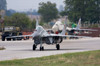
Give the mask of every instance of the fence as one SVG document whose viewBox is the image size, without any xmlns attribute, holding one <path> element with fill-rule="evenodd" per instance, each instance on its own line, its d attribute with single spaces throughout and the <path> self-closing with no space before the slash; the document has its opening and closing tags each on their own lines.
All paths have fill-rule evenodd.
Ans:
<svg viewBox="0 0 100 66">
<path fill-rule="evenodd" d="M 100 22 L 92 23 L 89 22 L 81 24 L 81 27 L 84 28 L 99 28 L 100 26 Z"/>
</svg>

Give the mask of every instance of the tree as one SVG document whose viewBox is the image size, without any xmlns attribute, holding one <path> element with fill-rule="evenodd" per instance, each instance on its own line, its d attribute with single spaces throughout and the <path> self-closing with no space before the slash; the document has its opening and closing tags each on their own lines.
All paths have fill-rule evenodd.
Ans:
<svg viewBox="0 0 100 66">
<path fill-rule="evenodd" d="M 6 4 L 7 6 L 6 0 L 0 0 L 0 10 L 6 10 L 7 8 L 7 7 Z"/>
<path fill-rule="evenodd" d="M 60 14 L 62 16 L 67 16 L 67 12 L 65 11 L 61 11 Z"/>
<path fill-rule="evenodd" d="M 56 7 L 56 4 L 54 3 L 49 2 L 45 3 L 44 4 L 43 2 L 39 4 L 39 8 L 38 12 L 41 14 L 42 18 L 45 22 L 48 22 L 58 17 L 58 11 Z"/>
<path fill-rule="evenodd" d="M 30 20 L 27 15 L 26 15 L 22 13 L 16 13 L 12 15 L 12 21 L 14 24 L 14 26 L 18 26 L 23 29 L 26 28 L 30 27 L 29 26 Z"/>
<path fill-rule="evenodd" d="M 98 22 L 100 21 L 100 0 L 89 0 L 91 1 L 86 1 L 86 6 L 87 6 L 85 10 L 86 14 L 86 18 L 88 18 L 88 19 L 91 23 L 95 22 L 93 23 Z"/>
<path fill-rule="evenodd" d="M 22 13 L 16 13 L 12 15 L 13 16 L 7 17 L 5 19 L 5 26 L 11 26 L 20 27 L 22 29 L 26 29 L 30 28 L 30 24 L 31 22 L 27 15 Z"/>
<path fill-rule="evenodd" d="M 99 22 L 100 16 L 99 17 L 100 13 L 100 0 L 65 0 L 65 5 L 66 3 L 65 10 L 68 14 L 69 19 L 74 22 L 77 22 L 79 18 L 83 18 L 82 19 L 83 22 L 87 21 L 94 22 Z"/>
<path fill-rule="evenodd" d="M 16 11 L 12 9 L 8 9 L 10 10 L 6 10 L 6 14 L 7 16 L 11 16 L 12 14 L 16 13 Z"/>
<path fill-rule="evenodd" d="M 35 29 L 36 25 L 36 20 L 34 19 L 30 24 L 30 28 L 33 29 Z"/>
<path fill-rule="evenodd" d="M 8 16 L 6 16 L 4 17 L 5 21 L 4 19 L 4 25 L 7 26 L 13 26 L 12 18 Z"/>
</svg>

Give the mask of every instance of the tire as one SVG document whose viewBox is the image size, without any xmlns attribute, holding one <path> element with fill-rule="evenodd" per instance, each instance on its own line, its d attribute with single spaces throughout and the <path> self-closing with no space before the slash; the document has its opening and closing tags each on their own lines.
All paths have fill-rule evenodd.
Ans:
<svg viewBox="0 0 100 66">
<path fill-rule="evenodd" d="M 11 38 L 7 38 L 7 41 L 11 41 Z"/>
<path fill-rule="evenodd" d="M 33 48 L 33 50 L 36 50 L 36 45 L 34 43 Z"/>
<path fill-rule="evenodd" d="M 44 47 L 42 47 L 42 50 L 44 50 Z"/>
<path fill-rule="evenodd" d="M 60 50 L 60 45 L 58 43 L 56 46 L 57 50 Z"/>
<path fill-rule="evenodd" d="M 44 47 L 40 47 L 40 51 L 44 50 Z"/>
<path fill-rule="evenodd" d="M 5 37 L 3 35 L 2 37 L 2 41 L 5 41 Z"/>
</svg>

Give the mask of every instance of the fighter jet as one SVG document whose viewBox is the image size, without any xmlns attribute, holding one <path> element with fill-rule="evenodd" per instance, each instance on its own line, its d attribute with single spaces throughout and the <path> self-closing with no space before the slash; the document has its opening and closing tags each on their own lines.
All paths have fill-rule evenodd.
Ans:
<svg viewBox="0 0 100 66">
<path fill-rule="evenodd" d="M 71 28 L 74 30 L 85 30 L 94 31 L 96 30 L 90 29 L 81 29 L 81 17 L 79 20 L 76 28 Z"/>
<path fill-rule="evenodd" d="M 25 35 L 15 36 L 5 37 L 8 38 L 21 37 L 28 37 L 26 36 L 31 37 L 32 37 L 34 41 L 34 43 L 32 49 L 35 50 L 36 50 L 37 46 L 40 45 L 40 51 L 44 50 L 44 47 L 42 46 L 44 43 L 49 45 L 53 45 L 56 44 L 56 49 L 59 50 L 60 50 L 60 44 L 63 40 L 64 37 L 82 37 L 84 36 L 79 36 L 69 35 L 65 35 L 66 29 L 65 31 L 65 26 L 63 29 L 61 33 L 57 34 L 49 34 L 43 27 L 39 25 L 38 20 L 37 18 L 36 23 L 36 28 L 34 32 L 32 33 L 34 34 L 29 35 Z"/>
<path fill-rule="evenodd" d="M 67 29 L 70 35 L 76 35 L 74 34 L 78 35 L 77 34 L 82 32 L 87 33 L 89 31 L 96 31 L 98 30 L 88 29 L 81 29 L 81 18 L 80 18 L 76 27 L 77 28 L 69 28 Z"/>
</svg>

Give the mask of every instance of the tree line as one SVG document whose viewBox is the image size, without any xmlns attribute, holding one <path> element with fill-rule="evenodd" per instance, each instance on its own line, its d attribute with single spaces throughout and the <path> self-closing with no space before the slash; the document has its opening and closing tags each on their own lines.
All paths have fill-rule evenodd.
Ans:
<svg viewBox="0 0 100 66">
<path fill-rule="evenodd" d="M 58 10 L 55 3 L 52 3 L 48 1 L 47 3 L 42 2 L 42 3 L 39 4 L 39 7 L 38 12 L 41 16 L 41 22 L 45 22 L 46 23 L 50 22 L 55 19 L 59 18 L 61 16 L 66 16 L 66 14 L 71 22 L 75 22 L 76 23 L 80 17 L 82 19 L 82 23 L 86 22 L 87 21 L 91 23 L 100 22 L 100 0 L 65 0 L 64 3 L 65 3 L 65 7 L 64 11 L 60 12 Z M 35 27 L 35 23 L 33 22 L 37 22 L 35 20 L 31 21 L 27 16 L 26 14 L 20 13 L 16 13 L 10 16 L 11 17 L 6 16 L 5 19 L 5 23 L 4 21 L 5 26 L 8 25 L 12 25 L 21 27 L 22 29 L 31 28 L 35 28 L 34 25 Z M 6 0 L 0 0 L 0 10 L 1 10 L 3 9 L 7 11 L 7 5 Z"/>
<path fill-rule="evenodd" d="M 67 14 L 70 20 L 74 22 L 77 22 L 79 18 L 81 18 L 83 22 L 88 21 L 91 23 L 98 22 L 100 22 L 100 0 L 65 0 L 65 6 L 66 4 L 65 8 L 65 11 Z"/>
<path fill-rule="evenodd" d="M 31 21 L 27 15 L 23 13 L 15 13 L 11 16 L 5 16 L 4 25 L 7 26 L 12 26 L 19 27 L 23 30 L 28 29 L 26 30 L 30 29 L 34 29 L 35 27 L 36 20 Z"/>
</svg>

